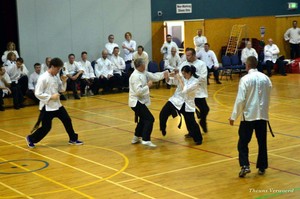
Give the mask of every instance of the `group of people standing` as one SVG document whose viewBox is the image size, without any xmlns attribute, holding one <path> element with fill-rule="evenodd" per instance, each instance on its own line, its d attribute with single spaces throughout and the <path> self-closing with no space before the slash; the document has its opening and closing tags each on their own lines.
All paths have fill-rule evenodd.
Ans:
<svg viewBox="0 0 300 199">
<path fill-rule="evenodd" d="M 207 89 L 209 72 L 214 72 L 216 84 L 221 84 L 218 78 L 218 62 L 214 53 L 209 50 L 209 45 L 206 38 L 202 34 L 202 30 L 198 30 L 198 35 L 194 38 L 195 48 L 186 48 L 183 60 L 178 55 L 178 47 L 172 40 L 171 35 L 167 35 L 167 40 L 163 45 L 160 51 L 164 54 L 165 66 L 166 71 L 154 73 L 147 72 L 148 57 L 143 51 L 143 47 L 139 45 L 139 49 L 134 56 L 136 44 L 131 38 L 130 32 L 125 34 L 126 41 L 122 45 L 125 56 L 123 61 L 118 58 L 119 52 L 118 45 L 113 43 L 113 35 L 108 36 L 109 41 L 102 52 L 102 57 L 96 61 L 94 72 L 77 69 L 72 63 L 75 57 L 73 53 L 69 55 L 69 64 L 73 65 L 69 67 L 58 58 L 52 58 L 47 65 L 47 70 L 37 80 L 34 93 L 40 102 L 40 115 L 39 119 L 43 125 L 26 137 L 27 144 L 31 149 L 50 131 L 52 118 L 58 117 L 63 123 L 69 136 L 69 144 L 79 145 L 83 144 L 74 131 L 70 117 L 60 102 L 60 93 L 65 90 L 68 82 L 87 75 L 85 84 L 89 85 L 90 78 L 108 79 L 115 75 L 122 76 L 123 70 L 131 71 L 128 82 L 129 92 L 128 104 L 134 112 L 137 125 L 131 143 L 136 144 L 140 143 L 149 147 L 157 147 L 151 140 L 151 135 L 155 118 L 147 107 L 150 103 L 150 89 L 154 81 L 165 80 L 168 85 L 176 85 L 176 90 L 163 107 L 159 115 L 160 131 L 164 137 L 167 133 L 167 121 L 169 117 L 180 117 L 180 122 L 178 126 L 180 129 L 183 115 L 188 132 L 184 138 L 192 138 L 196 145 L 201 145 L 203 141 L 201 131 L 208 133 L 207 116 L 209 112 L 209 107 L 206 101 L 208 94 Z M 238 146 L 240 170 L 239 177 L 244 177 L 250 172 L 249 153 L 248 145 L 251 139 L 254 129 L 257 138 L 259 147 L 257 163 L 258 174 L 263 175 L 268 167 L 267 144 L 267 124 L 269 120 L 269 107 L 272 84 L 269 77 L 261 72 L 257 69 L 258 63 L 258 54 L 251 48 L 251 43 L 247 43 L 247 47 L 243 50 L 241 60 L 245 65 L 248 73 L 240 79 L 237 95 L 232 113 L 229 119 L 229 124 L 234 126 L 234 122 L 241 115 L 241 120 L 238 132 L 239 136 Z M 265 48 L 265 59 L 272 57 L 273 64 L 274 53 L 268 48 L 274 46 L 270 38 L 269 43 Z M 117 69 L 113 69 L 113 73 L 103 70 L 103 66 L 109 65 L 109 62 L 118 62 Z M 81 65 L 86 65 L 87 53 L 83 51 Z M 296 47 L 292 44 L 294 56 L 298 56 Z M 291 37 L 294 30 L 290 30 L 285 35 Z M 73 67 L 77 73 L 68 70 Z M 199 125 L 196 120 L 195 115 L 199 118 Z M 94 75 L 88 76 L 89 72 Z M 64 65 L 66 71 L 62 70 Z M 294 40 L 290 38 L 290 43 Z"/>
</svg>

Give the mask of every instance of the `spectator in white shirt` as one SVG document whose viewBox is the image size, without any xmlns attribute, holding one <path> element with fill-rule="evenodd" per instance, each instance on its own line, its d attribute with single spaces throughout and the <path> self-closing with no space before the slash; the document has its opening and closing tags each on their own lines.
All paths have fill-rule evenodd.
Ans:
<svg viewBox="0 0 300 199">
<path fill-rule="evenodd" d="M 177 45 L 176 43 L 172 41 L 172 37 L 169 33 L 166 37 L 166 40 L 162 46 L 160 50 L 164 57 L 163 58 L 163 59 L 167 59 L 165 58 L 172 53 L 171 52 L 172 47 L 175 47 L 177 52 L 177 54 L 179 50 Z"/>
<path fill-rule="evenodd" d="M 258 60 L 258 55 L 255 49 L 253 48 L 252 47 L 252 43 L 249 41 L 248 41 L 245 48 L 242 50 L 241 57 L 242 64 L 245 64 L 246 61 L 249 56 L 253 56 L 257 58 Z"/>
<path fill-rule="evenodd" d="M 66 76 L 68 77 L 67 84 L 69 89 L 73 91 L 74 100 L 75 99 L 80 99 L 80 98 L 77 92 L 77 85 L 79 82 L 79 81 L 81 78 L 84 71 L 82 70 L 81 65 L 77 62 L 75 60 L 75 56 L 74 54 L 70 54 L 69 53 L 68 58 L 69 61 L 64 63 L 64 67 Z"/>
<path fill-rule="evenodd" d="M 108 57 L 108 53 L 107 50 L 103 50 L 102 53 L 102 57 L 97 60 L 95 66 L 95 74 L 99 79 L 99 84 L 103 89 L 102 93 L 104 94 L 109 92 L 111 89 L 112 81 L 111 77 L 113 77 L 113 70 L 111 62 L 107 57 Z"/>
<path fill-rule="evenodd" d="M 124 59 L 126 66 L 126 70 L 130 70 L 132 71 L 131 65 L 133 57 L 133 52 L 135 52 L 136 48 L 136 43 L 133 39 L 132 41 L 132 34 L 130 32 L 126 32 L 125 35 L 125 40 L 122 44 L 122 46 L 124 53 Z"/>
<path fill-rule="evenodd" d="M 257 59 L 253 56 L 249 56 L 246 61 L 246 69 L 248 72 L 248 74 L 242 77 L 239 84 L 238 91 L 233 110 L 231 116 L 229 120 L 230 125 L 234 125 L 234 121 L 241 115 L 241 120 L 238 132 L 239 136 L 238 146 L 239 158 L 239 164 L 241 168 L 239 175 L 239 177 L 245 177 L 246 174 L 252 172 L 250 171 L 249 152 L 248 145 L 251 140 L 252 135 L 254 129 L 259 147 L 258 152 L 258 157 L 256 163 L 256 168 L 258 168 L 258 174 L 263 175 L 268 167 L 267 142 L 267 123 L 269 120 L 269 112 L 270 96 L 272 85 L 270 79 L 265 75 L 257 70 Z"/>
<path fill-rule="evenodd" d="M 164 68 L 165 70 L 174 71 L 176 68 L 178 71 L 180 64 L 181 66 L 181 59 L 177 51 L 177 48 L 176 47 L 172 47 L 171 50 L 171 54 L 167 56 L 165 60 L 164 61 Z"/>
<path fill-rule="evenodd" d="M 196 53 L 200 51 L 200 50 L 204 50 L 204 46 L 206 42 L 207 44 L 207 39 L 206 37 L 202 35 L 202 29 L 198 29 L 197 32 L 197 34 L 193 39 L 195 47 Z"/>
<path fill-rule="evenodd" d="M 14 107 L 15 109 L 19 109 L 24 107 L 23 103 L 24 99 L 24 95 L 25 95 L 28 88 L 28 71 L 26 67 L 23 63 L 23 59 L 20 57 L 18 58 L 17 59 L 16 64 L 14 64 L 10 66 L 6 69 L 7 73 L 9 76 L 11 80 L 11 89 L 13 97 Z"/>
<path fill-rule="evenodd" d="M 17 58 L 15 53 L 14 52 L 10 52 L 7 54 L 7 58 L 3 65 L 5 68 L 6 69 L 10 68 L 8 67 L 15 64 L 16 64 L 16 60 Z"/>
<path fill-rule="evenodd" d="M 67 77 L 64 75 L 60 77 L 57 75 L 60 71 L 64 64 L 59 58 L 53 58 L 50 63 L 50 68 L 46 72 L 42 74 L 38 80 L 35 90 L 35 95 L 40 101 L 39 110 L 40 108 L 40 114 L 39 118 L 42 122 L 42 126 L 26 137 L 26 141 L 29 148 L 34 148 L 36 143 L 40 142 L 48 133 L 51 129 L 53 119 L 58 118 L 63 124 L 68 134 L 69 138 L 68 144 L 73 145 L 81 145 L 84 143 L 78 140 L 78 134 L 76 134 L 73 128 L 72 122 L 70 117 L 66 110 L 62 105 L 59 98 L 59 92 L 64 92 L 66 89 L 66 85 Z"/>
<path fill-rule="evenodd" d="M 35 91 L 35 87 L 37 83 L 38 79 L 41 74 L 41 64 L 39 63 L 35 63 L 34 65 L 34 69 L 35 71 L 29 76 L 28 87 L 27 96 L 32 99 L 38 104 L 39 102 L 38 98 L 36 97 L 34 93 Z"/>
<path fill-rule="evenodd" d="M 41 73 L 45 73 L 43 72 L 47 71 L 50 66 L 51 57 L 46 57 L 45 60 L 45 64 L 44 62 L 41 66 Z"/>
<path fill-rule="evenodd" d="M 209 86 L 209 72 L 213 72 L 214 76 L 214 78 L 217 84 L 221 84 L 221 82 L 219 80 L 219 73 L 218 69 L 219 67 L 219 63 L 215 54 L 211 49 L 210 51 L 210 45 L 207 43 L 205 43 L 204 48 L 204 50 L 200 50 L 196 55 L 198 59 L 202 60 L 206 65 L 208 70 L 207 79 L 207 83 Z"/>
<path fill-rule="evenodd" d="M 105 49 L 107 50 L 108 54 L 108 58 L 110 59 L 113 53 L 113 49 L 116 47 L 119 47 L 118 44 L 114 43 L 114 35 L 112 34 L 111 33 L 108 37 L 108 43 L 105 44 Z"/>
<path fill-rule="evenodd" d="M 113 71 L 113 77 L 111 77 L 112 79 L 113 85 L 111 85 L 115 88 L 118 88 L 118 91 L 122 91 L 123 88 L 126 83 L 125 84 L 126 78 L 125 80 L 126 76 L 124 73 L 125 67 L 125 62 L 123 58 L 119 56 L 119 47 L 115 47 L 113 51 L 113 54 L 111 58 L 111 63 Z M 127 77 L 127 82 L 129 81 Z M 128 86 L 128 83 L 127 84 Z"/>
<path fill-rule="evenodd" d="M 98 78 L 96 78 L 93 67 L 91 66 L 91 62 L 87 60 L 88 56 L 87 52 L 85 51 L 84 50 L 81 54 L 81 61 L 79 62 L 83 71 L 83 74 L 81 78 L 80 83 L 81 96 L 87 95 L 87 93 L 88 91 L 90 95 L 98 94 L 99 88 L 99 82 Z"/>
<path fill-rule="evenodd" d="M 300 40 L 300 28 L 297 27 L 297 21 L 294 20 L 293 23 L 293 27 L 288 29 L 285 33 L 284 36 L 285 41 L 289 41 L 290 45 L 290 58 L 293 59 L 300 57 L 300 50 L 299 46 Z"/>
<path fill-rule="evenodd" d="M 11 80 L 10 79 L 8 75 L 5 70 L 5 69 L 1 64 L 0 67 L 0 111 L 4 111 L 5 109 L 3 105 L 4 105 L 3 98 L 4 97 L 10 95 L 12 93 L 10 89 Z"/>
<path fill-rule="evenodd" d="M 276 44 L 274 44 L 272 39 L 271 38 L 268 40 L 268 44 L 264 47 L 264 61 L 266 64 L 267 70 L 267 74 L 270 78 L 272 75 L 271 70 L 274 66 L 275 62 L 278 65 L 279 73 L 284 76 L 286 76 L 285 68 L 284 68 L 286 63 L 282 60 L 277 58 L 279 58 L 278 54 L 279 56 L 280 51 Z"/>
<path fill-rule="evenodd" d="M 2 62 L 4 63 L 6 62 L 8 53 L 13 52 L 16 56 L 17 59 L 19 56 L 18 52 L 16 50 L 16 46 L 14 42 L 8 42 L 7 47 L 7 49 L 2 56 Z"/>
<path fill-rule="evenodd" d="M 143 59 L 145 63 L 146 69 L 147 71 L 147 68 L 149 61 L 148 53 L 144 51 L 144 47 L 140 45 L 139 45 L 137 49 L 138 50 L 133 53 L 133 57 L 132 68 L 134 68 L 134 60 L 139 59 L 137 58 L 141 58 Z"/>
</svg>

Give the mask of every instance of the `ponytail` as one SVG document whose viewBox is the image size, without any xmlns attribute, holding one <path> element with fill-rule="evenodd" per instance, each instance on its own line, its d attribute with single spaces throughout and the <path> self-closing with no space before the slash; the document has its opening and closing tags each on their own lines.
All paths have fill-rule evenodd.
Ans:
<svg viewBox="0 0 300 199">
<path fill-rule="evenodd" d="M 191 65 L 192 66 L 186 65 L 182 67 L 181 71 L 183 71 L 187 73 L 191 73 L 191 75 L 196 78 L 200 77 L 196 74 L 196 70 L 195 66 Z"/>
<path fill-rule="evenodd" d="M 196 67 L 192 65 L 191 66 L 191 73 L 193 77 L 198 78 L 199 77 L 196 73 Z"/>
</svg>

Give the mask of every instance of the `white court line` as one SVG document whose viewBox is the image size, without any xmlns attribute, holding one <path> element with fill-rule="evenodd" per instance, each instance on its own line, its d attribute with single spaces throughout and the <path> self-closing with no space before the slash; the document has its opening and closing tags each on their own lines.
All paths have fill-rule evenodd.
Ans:
<svg viewBox="0 0 300 199">
<path fill-rule="evenodd" d="M 70 168 L 81 172 L 94 177 L 98 179 L 103 179 L 103 177 L 93 174 L 73 166 L 67 164 L 44 155 L 38 153 L 28 149 L 26 149 L 17 145 L 15 145 L 2 139 L 0 139 L 0 141 L 4 142 L 4 143 L 12 145 L 18 148 L 29 152 L 47 159 L 51 160 L 55 162 L 63 165 Z M 179 194 L 182 195 L 187 196 L 185 197 L 196 199 L 195 197 L 189 195 L 179 191 L 167 187 L 139 177 L 125 172 L 121 172 L 124 174 L 149 183 L 168 190 Z M 63 151 L 59 149 L 47 146 L 47 147 L 70 155 L 87 161 L 89 162 L 93 162 L 98 165 L 100 165 L 106 168 L 110 168 L 114 170 L 117 170 L 113 168 L 106 165 L 101 164 L 85 158 Z M 113 181 L 109 180 L 104 180 L 110 183 L 123 188 L 130 191 L 146 197 L 149 198 L 154 198 L 150 196 L 142 193 L 130 188 Z M 8 131 L 1 129 L 0 130 L 9 134 L 14 135 L 17 137 L 19 137 L 24 138 L 21 136 Z"/>
<path fill-rule="evenodd" d="M 176 172 L 181 171 L 192 169 L 199 167 L 206 166 L 214 164 L 219 164 L 217 163 L 225 162 L 233 160 L 238 159 L 238 155 L 237 157 L 233 157 L 228 159 L 220 160 L 208 163 L 197 165 L 189 167 L 182 168 L 165 172 L 163 172 L 151 175 L 141 177 L 144 178 L 146 178 L 158 176 L 162 175 Z M 300 146 L 300 144 L 298 145 L 289 146 L 277 149 L 269 150 L 268 153 L 269 154 L 270 154 L 269 152 L 273 152 L 288 149 L 298 147 Z M 120 181 L 119 183 L 129 182 L 130 181 L 134 181 L 134 179 L 132 179 L 128 180 Z M 252 153 L 254 154 L 249 154 L 249 156 L 253 156 L 259 154 L 257 153 Z M 298 160 L 290 159 L 297 162 L 298 162 Z M 291 158 L 287 158 L 285 159 L 289 159 Z M 272 153 L 271 155 L 273 155 Z"/>
<path fill-rule="evenodd" d="M 300 160 L 295 160 L 297 159 L 290 158 L 283 156 L 271 153 L 268 153 L 268 154 L 273 156 L 278 157 L 289 160 L 300 163 Z"/>
<path fill-rule="evenodd" d="M 20 191 L 19 191 L 16 189 L 4 183 L 3 184 L 0 180 L 0 184 L 5 187 L 19 194 L 24 197 L 28 198 L 29 199 L 33 199 L 33 198 L 25 194 Z"/>
</svg>

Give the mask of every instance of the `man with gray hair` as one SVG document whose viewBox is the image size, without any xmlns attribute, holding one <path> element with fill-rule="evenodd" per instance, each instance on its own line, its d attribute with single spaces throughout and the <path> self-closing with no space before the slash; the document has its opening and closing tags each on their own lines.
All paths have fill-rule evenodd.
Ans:
<svg viewBox="0 0 300 199">
<path fill-rule="evenodd" d="M 249 40 L 246 44 L 246 47 L 242 50 L 241 59 L 241 60 L 244 65 L 248 57 L 253 56 L 257 58 L 255 59 L 258 59 L 258 55 L 255 49 L 253 47 L 252 49 L 252 44 Z"/>
<path fill-rule="evenodd" d="M 152 73 L 145 70 L 146 67 L 144 59 L 139 58 L 134 61 L 135 66 L 135 70 L 131 75 L 129 81 L 129 105 L 135 113 L 135 122 L 138 122 L 135 130 L 135 134 L 131 142 L 133 144 L 141 143 L 146 146 L 152 147 L 156 147 L 156 145 L 152 143 L 150 137 L 152 132 L 154 120 L 153 116 L 147 107 L 150 105 L 150 88 L 154 81 L 158 81 L 163 79 L 168 76 L 168 71 L 162 72 Z M 142 138 L 142 140 L 139 139 Z"/>
</svg>

